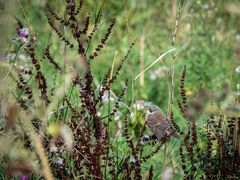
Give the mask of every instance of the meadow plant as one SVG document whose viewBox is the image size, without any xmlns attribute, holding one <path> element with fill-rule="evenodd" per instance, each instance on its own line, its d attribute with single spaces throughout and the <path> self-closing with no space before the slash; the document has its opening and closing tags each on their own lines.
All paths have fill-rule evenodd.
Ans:
<svg viewBox="0 0 240 180">
<path fill-rule="evenodd" d="M 69 179 L 82 178 L 105 179 L 111 177 L 116 180 L 119 176 L 125 179 L 142 179 L 141 164 L 159 152 L 168 137 L 161 141 L 156 139 L 143 145 L 142 140 L 146 128 L 145 124 L 142 128 L 140 136 L 136 139 L 132 138 L 129 131 L 130 108 L 127 109 L 123 118 L 124 130 L 123 136 L 129 148 L 127 155 L 122 157 L 116 157 L 116 148 L 111 137 L 115 132 L 111 129 L 114 117 L 122 107 L 129 82 L 126 78 L 124 85 L 114 100 L 110 102 L 111 87 L 118 79 L 125 62 L 128 58 L 135 43 L 131 43 L 129 48 L 114 72 L 110 67 L 100 85 L 96 85 L 91 66 L 103 49 L 113 30 L 115 23 L 115 18 L 111 21 L 99 44 L 90 52 L 91 43 L 100 27 L 102 11 L 98 12 L 94 20 L 93 28 L 89 27 L 92 21 L 90 14 L 83 16 L 84 1 L 80 1 L 78 5 L 74 0 L 66 0 L 66 15 L 63 19 L 48 3 L 47 7 L 48 11 L 47 16 L 48 24 L 69 51 L 77 51 L 80 63 L 63 65 L 51 53 L 52 44 L 48 44 L 41 57 L 37 49 L 37 37 L 32 31 L 24 26 L 20 20 L 16 17 L 17 27 L 18 43 L 30 58 L 22 67 L 17 66 L 18 62 L 11 62 L 12 66 L 7 75 L 2 81 L 9 80 L 13 83 L 6 89 L 13 88 L 12 93 L 8 93 L 8 96 L 2 99 L 2 111 L 7 111 L 2 114 L 1 133 L 2 141 L 9 141 L 6 152 L 2 152 L 2 158 L 4 162 L 1 166 L 1 170 L 6 176 L 2 175 L 3 178 L 7 177 L 18 176 L 22 179 L 43 176 L 47 179 Z M 55 73 L 50 77 L 46 76 L 44 72 L 45 67 Z M 143 153 L 145 146 L 151 146 L 154 150 L 148 153 Z M 149 179 L 153 178 L 153 165 L 149 170 Z M 17 152 L 20 148 L 25 154 L 24 158 Z M 13 154 L 8 153 L 10 147 L 14 145 Z M 107 116 L 101 116 L 107 106 Z M 61 27 L 66 28 L 69 33 L 63 33 Z M 9 139 L 3 139 L 11 134 L 15 135 Z M 80 71 L 75 65 L 80 65 Z M 109 101 L 106 101 L 106 93 Z"/>
</svg>

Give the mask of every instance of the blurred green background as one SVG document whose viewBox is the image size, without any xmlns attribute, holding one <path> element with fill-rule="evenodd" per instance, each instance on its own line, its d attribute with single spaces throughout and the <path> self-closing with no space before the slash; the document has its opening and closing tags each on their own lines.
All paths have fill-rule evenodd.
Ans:
<svg viewBox="0 0 240 180">
<path fill-rule="evenodd" d="M 198 92 L 199 88 L 206 88 L 213 91 L 221 89 L 223 85 L 228 84 L 230 89 L 236 88 L 236 82 L 239 77 L 235 72 L 235 68 L 239 65 L 239 54 L 235 53 L 239 45 L 240 37 L 239 26 L 240 28 L 239 13 L 233 7 L 240 8 L 236 1 L 217 0 L 205 1 L 179 1 L 175 0 L 163 1 L 148 0 L 114 1 L 110 0 L 100 1 L 86 0 L 84 10 L 94 16 L 99 9 L 103 6 L 103 16 L 100 29 L 91 46 L 90 52 L 95 48 L 108 26 L 112 18 L 116 18 L 117 23 L 113 31 L 113 35 L 107 43 L 103 51 L 92 65 L 97 79 L 100 81 L 106 71 L 111 65 L 115 54 L 117 51 L 117 63 L 128 49 L 129 43 L 134 41 L 136 44 L 127 63 L 125 76 L 129 78 L 134 77 L 140 73 L 140 55 L 143 51 L 144 63 L 145 68 L 148 66 L 163 53 L 171 48 L 172 37 L 175 27 L 175 22 L 176 14 L 180 13 L 179 25 L 175 45 L 179 50 L 175 60 L 172 59 L 173 53 L 165 57 L 163 63 L 156 63 L 150 70 L 145 73 L 144 82 L 140 87 L 139 79 L 134 82 L 136 99 L 142 99 L 155 102 L 163 107 L 167 106 L 168 94 L 168 89 L 166 72 L 172 63 L 175 67 L 175 74 L 176 88 L 178 85 L 179 77 L 184 64 L 188 65 L 187 88 L 190 94 Z M 13 0 L 2 6 L 1 11 L 5 12 L 1 18 L 2 28 L 2 35 L 7 33 L 7 37 L 4 42 L 10 47 L 9 41 L 15 30 L 13 15 L 15 15 L 23 22 L 27 25 L 26 19 L 23 14 L 23 8 L 32 31 L 36 34 L 38 40 L 39 55 L 49 43 L 54 43 L 53 52 L 57 57 L 57 62 L 64 63 L 61 58 L 64 51 L 64 45 L 58 41 L 55 33 L 51 31 L 46 19 L 47 10 L 45 6 L 47 2 L 46 0 L 22 0 L 17 1 Z M 48 1 L 55 10 L 64 16 L 64 1 Z M 141 50 L 140 39 L 144 39 L 144 49 Z M 6 14 L 11 21 L 6 21 Z M 6 23 L 8 30 L 4 29 Z"/>
<path fill-rule="evenodd" d="M 133 49 L 127 62 L 124 67 L 121 79 L 113 87 L 113 92 L 118 92 L 123 83 L 125 78 L 129 78 L 131 83 L 128 96 L 129 100 L 141 100 L 153 102 L 161 107 L 165 113 L 168 109 L 170 79 L 169 74 L 170 66 L 174 64 L 175 72 L 175 98 L 179 99 L 179 83 L 182 69 L 185 64 L 187 68 L 186 88 L 189 99 L 200 98 L 202 97 L 197 95 L 201 88 L 211 93 L 211 97 L 218 103 L 224 102 L 226 97 L 221 95 L 227 87 L 228 92 L 236 92 L 236 87 L 240 80 L 240 74 L 234 70 L 240 65 L 240 56 L 239 51 L 240 47 L 240 5 L 238 0 L 134 0 L 86 0 L 83 10 L 93 16 L 102 8 L 103 14 L 101 25 L 89 51 L 92 52 L 110 24 L 112 18 L 116 18 L 116 23 L 111 37 L 107 42 L 103 50 L 92 64 L 93 71 L 97 80 L 101 81 L 107 70 L 111 67 L 115 54 L 116 56 L 116 65 L 124 55 L 132 41 L 137 44 Z M 0 35 L 1 45 L 0 55 L 6 58 L 9 52 L 14 52 L 14 47 L 11 42 L 11 37 L 16 33 L 14 16 L 16 16 L 23 22 L 25 26 L 30 28 L 37 38 L 37 45 L 39 58 L 46 47 L 50 43 L 54 44 L 51 50 L 57 62 L 63 65 L 66 60 L 63 60 L 64 57 L 71 59 L 77 58 L 77 52 L 66 49 L 64 45 L 58 39 L 55 33 L 50 29 L 45 14 L 47 13 L 46 4 L 49 3 L 58 12 L 64 17 L 64 0 L 49 1 L 45 0 L 12 0 L 8 2 L 1 0 L 0 3 L 1 25 Z M 163 61 L 156 64 L 147 71 L 144 75 L 144 82 L 140 83 L 140 79 L 133 80 L 141 71 L 141 58 L 144 63 L 144 67 L 147 67 L 163 53 L 172 48 L 172 38 L 175 28 L 177 14 L 181 15 L 178 20 L 179 26 L 177 31 L 175 45 L 177 51 L 164 57 Z M 162 164 L 160 163 L 163 156 L 163 152 L 151 160 L 160 164 L 155 167 L 156 171 L 155 176 L 158 177 L 161 172 Z M 174 105 L 174 110 L 176 117 L 180 119 L 179 111 Z M 170 142 L 170 148 L 174 148 L 176 142 Z M 46 68 L 45 73 L 51 77 L 51 72 Z M 63 32 L 67 33 L 65 27 L 60 27 Z M 170 149 L 170 154 L 174 155 L 174 150 Z M 90 22 L 93 27 L 94 17 Z M 172 56 L 177 52 L 175 60 Z M 150 169 L 147 163 L 145 169 Z M 169 159 L 166 164 L 169 166 Z"/>
</svg>

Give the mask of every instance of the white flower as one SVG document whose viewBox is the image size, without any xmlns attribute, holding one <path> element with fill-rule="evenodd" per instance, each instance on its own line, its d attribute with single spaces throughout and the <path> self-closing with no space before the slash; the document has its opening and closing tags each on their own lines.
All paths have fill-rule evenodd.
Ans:
<svg viewBox="0 0 240 180">
<path fill-rule="evenodd" d="M 59 157 L 58 157 L 56 161 L 54 162 L 58 165 L 63 165 L 64 159 L 63 159 Z"/>
<path fill-rule="evenodd" d="M 141 110 L 144 109 L 145 102 L 142 100 L 136 100 L 135 104 L 133 104 L 133 107 L 137 109 L 137 110 Z"/>
<path fill-rule="evenodd" d="M 240 66 L 238 66 L 235 70 L 239 75 L 240 73 Z"/>
<path fill-rule="evenodd" d="M 202 5 L 203 9 L 209 9 L 209 5 L 210 4 L 206 3 Z"/>
<path fill-rule="evenodd" d="M 133 116 L 134 118 L 134 113 L 132 111 L 130 114 L 131 119 Z"/>
<path fill-rule="evenodd" d="M 236 38 L 237 41 L 240 41 L 240 34 L 237 34 L 235 38 Z"/>
<path fill-rule="evenodd" d="M 58 151 L 58 147 L 54 146 L 56 145 L 51 145 L 50 150 L 50 152 L 57 152 Z"/>
<path fill-rule="evenodd" d="M 100 117 L 102 113 L 98 111 L 97 114 L 98 117 Z"/>
<path fill-rule="evenodd" d="M 157 78 L 155 74 L 151 73 L 153 74 L 150 74 L 150 80 L 156 80 L 156 78 Z"/>
<path fill-rule="evenodd" d="M 134 157 L 132 155 L 130 158 L 130 162 L 133 163 L 137 162 L 136 161 Z"/>
<path fill-rule="evenodd" d="M 23 61 L 27 59 L 27 57 L 23 54 L 21 54 L 18 56 L 19 60 L 22 60 Z"/>
<path fill-rule="evenodd" d="M 21 38 L 21 41 L 23 44 L 27 42 L 27 38 L 23 38 L 25 37 Z"/>
</svg>

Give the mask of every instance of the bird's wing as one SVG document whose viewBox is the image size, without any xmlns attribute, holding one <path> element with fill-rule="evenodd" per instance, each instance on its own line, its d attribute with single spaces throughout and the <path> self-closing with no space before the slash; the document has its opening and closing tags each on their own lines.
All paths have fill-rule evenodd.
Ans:
<svg viewBox="0 0 240 180">
<path fill-rule="evenodd" d="M 147 123 L 149 127 L 153 127 L 158 125 L 160 124 L 169 125 L 169 123 L 166 119 L 165 115 L 159 112 L 154 112 L 156 113 L 147 114 L 146 117 Z"/>
<path fill-rule="evenodd" d="M 156 137 L 160 139 L 164 137 L 165 137 L 165 136 L 167 132 L 166 130 L 170 127 L 163 124 L 160 125 L 158 125 L 156 126 L 151 128 L 151 129 Z"/>
<path fill-rule="evenodd" d="M 159 120 L 157 121 L 162 123 L 160 124 L 168 125 L 169 124 L 167 120 L 166 121 L 166 116 L 161 112 L 157 112 L 155 113 L 156 119 Z"/>
</svg>

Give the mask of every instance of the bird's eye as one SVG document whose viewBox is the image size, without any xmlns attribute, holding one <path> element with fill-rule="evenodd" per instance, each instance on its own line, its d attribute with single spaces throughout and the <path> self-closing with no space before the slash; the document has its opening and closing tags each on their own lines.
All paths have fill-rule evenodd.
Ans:
<svg viewBox="0 0 240 180">
<path fill-rule="evenodd" d="M 149 112 L 152 113 L 152 109 L 150 108 L 149 107 Z"/>
</svg>

